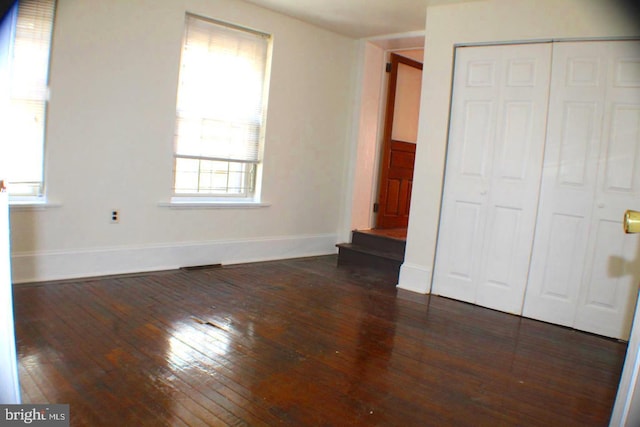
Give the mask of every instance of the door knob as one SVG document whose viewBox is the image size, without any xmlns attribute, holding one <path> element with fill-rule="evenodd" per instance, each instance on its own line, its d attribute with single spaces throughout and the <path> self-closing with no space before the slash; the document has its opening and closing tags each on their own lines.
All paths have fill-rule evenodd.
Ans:
<svg viewBox="0 0 640 427">
<path fill-rule="evenodd" d="M 631 210 L 627 210 L 624 215 L 623 225 L 625 233 L 640 233 L 640 212 Z"/>
</svg>

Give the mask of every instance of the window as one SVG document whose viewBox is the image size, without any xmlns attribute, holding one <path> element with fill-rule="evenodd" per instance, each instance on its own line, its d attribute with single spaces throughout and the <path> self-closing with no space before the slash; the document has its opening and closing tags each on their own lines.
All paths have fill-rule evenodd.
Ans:
<svg viewBox="0 0 640 427">
<path fill-rule="evenodd" d="M 43 170 L 45 123 L 48 85 L 49 60 L 55 5 L 55 0 L 21 0 L 12 7 L 0 27 L 0 115 L 2 122 L 0 129 L 0 174 L 8 183 L 9 196 L 42 196 L 44 191 Z"/>
<path fill-rule="evenodd" d="M 214 198 L 255 199 L 264 127 L 266 95 L 267 67 L 271 37 L 265 34 L 231 25 L 187 14 L 179 77 L 174 147 L 174 197 L 206 196 Z"/>
</svg>

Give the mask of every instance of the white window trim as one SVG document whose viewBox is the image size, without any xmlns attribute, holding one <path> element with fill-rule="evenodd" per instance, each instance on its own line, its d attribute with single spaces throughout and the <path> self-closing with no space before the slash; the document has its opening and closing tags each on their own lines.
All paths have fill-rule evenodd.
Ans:
<svg viewBox="0 0 640 427">
<path fill-rule="evenodd" d="M 62 207 L 62 203 L 49 201 L 45 196 L 13 196 L 9 195 L 9 207 L 11 211 L 18 211 L 41 210 L 52 208 L 57 208 Z"/>
<path fill-rule="evenodd" d="M 158 206 L 162 207 L 180 209 L 250 209 L 271 207 L 271 203 L 263 202 L 253 199 L 247 199 L 227 198 L 223 199 L 219 198 L 201 197 L 187 197 L 173 196 L 168 202 L 166 201 L 158 202 Z"/>
</svg>

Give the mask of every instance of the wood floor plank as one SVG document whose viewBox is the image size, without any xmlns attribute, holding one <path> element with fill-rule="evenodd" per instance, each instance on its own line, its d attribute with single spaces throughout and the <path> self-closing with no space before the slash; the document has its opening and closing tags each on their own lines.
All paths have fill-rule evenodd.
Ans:
<svg viewBox="0 0 640 427">
<path fill-rule="evenodd" d="M 233 414 L 237 412 L 250 419 L 253 425 L 259 425 L 257 420 L 251 420 L 251 416 L 243 408 L 236 405 L 224 394 L 219 392 L 218 387 L 214 390 L 210 386 L 204 387 L 197 376 L 190 376 L 187 371 L 176 372 L 177 376 L 183 378 L 186 385 L 195 384 L 199 386 L 198 389 L 192 389 L 189 394 L 193 400 L 198 400 L 203 407 L 217 405 L 219 412 L 227 412 L 224 408 L 228 406 L 233 410 L 227 416 L 233 417 L 225 421 L 225 424 L 235 424 L 241 421 L 234 419 Z M 158 342 L 157 337 L 164 331 L 150 323 L 145 323 L 143 327 L 130 332 L 134 340 L 138 342 L 138 350 L 145 352 L 151 357 L 156 359 L 154 363 L 159 363 L 164 361 L 154 357 L 155 353 L 155 348 L 145 349 L 144 344 L 139 343 Z M 181 335 L 184 335 L 184 331 L 179 332 L 171 332 L 172 325 L 165 323 L 166 331 L 170 336 L 171 342 L 175 344 L 181 339 Z M 190 356 L 185 356 L 183 360 L 177 362 L 177 365 L 193 365 L 194 362 L 190 360 Z M 194 324 L 184 324 L 189 330 L 194 329 L 196 324 L 192 322 Z M 172 351 L 173 364 L 180 358 Z M 209 405 L 202 401 L 202 396 L 208 399 Z M 206 355 L 200 353 L 197 357 L 204 359 Z M 223 406 L 218 405 L 220 401 L 223 401 Z M 183 346 L 188 344 L 182 342 Z"/>
<path fill-rule="evenodd" d="M 337 267 L 334 256 L 229 266 L 209 270 L 175 271 L 14 286 L 17 341 L 24 402 L 70 404 L 72 426 L 131 425 L 336 426 L 351 425 L 374 426 L 496 426 L 607 426 L 626 348 L 623 343 L 434 296 L 407 295 L 396 289 L 392 278 L 372 271 Z"/>
</svg>

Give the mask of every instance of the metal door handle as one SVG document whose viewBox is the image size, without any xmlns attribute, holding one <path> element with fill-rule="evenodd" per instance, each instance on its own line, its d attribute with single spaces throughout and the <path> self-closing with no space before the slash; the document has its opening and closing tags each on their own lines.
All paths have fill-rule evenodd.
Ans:
<svg viewBox="0 0 640 427">
<path fill-rule="evenodd" d="M 631 210 L 627 210 L 624 215 L 623 225 L 625 233 L 640 233 L 640 212 Z"/>
</svg>

